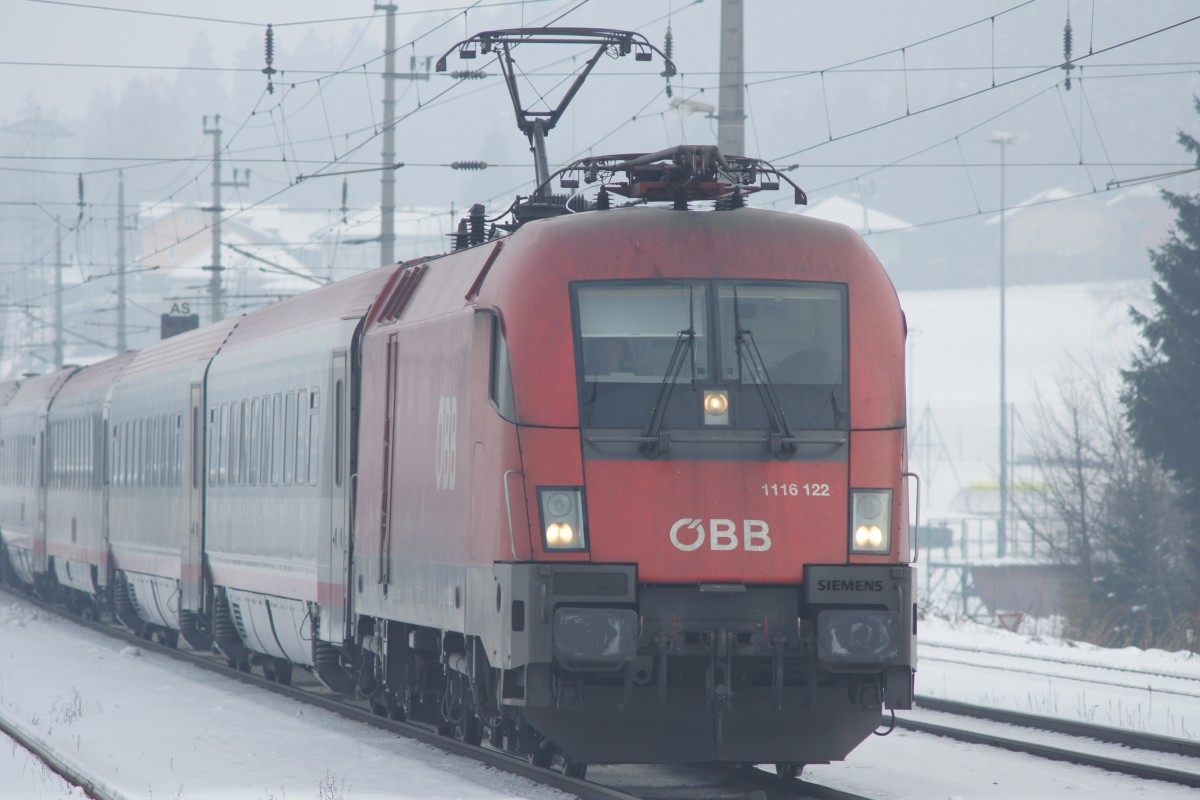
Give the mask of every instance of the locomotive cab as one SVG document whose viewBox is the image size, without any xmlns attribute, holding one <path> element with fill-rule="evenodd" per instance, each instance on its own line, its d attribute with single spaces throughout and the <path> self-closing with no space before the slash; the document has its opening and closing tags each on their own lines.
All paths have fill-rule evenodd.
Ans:
<svg viewBox="0 0 1200 800">
<path fill-rule="evenodd" d="M 523 664 L 523 715 L 537 730 L 584 762 L 656 760 L 815 762 L 842 758 L 878 725 L 880 707 L 908 708 L 912 699 L 914 613 L 904 480 L 903 319 L 886 273 L 858 238 L 842 227 L 770 211 L 690 213 L 641 209 L 539 223 L 535 258 L 513 239 L 499 262 L 520 273 L 497 287 L 498 306 L 505 308 L 533 563 L 498 565 L 522 614 L 509 638 L 511 665 Z M 540 287 L 533 298 L 516 286 Z M 562 259 L 568 240 L 577 255 Z"/>
</svg>

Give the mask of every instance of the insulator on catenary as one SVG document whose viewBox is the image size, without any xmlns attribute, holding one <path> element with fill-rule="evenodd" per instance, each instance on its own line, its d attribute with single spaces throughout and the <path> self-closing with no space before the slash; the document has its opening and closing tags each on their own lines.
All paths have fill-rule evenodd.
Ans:
<svg viewBox="0 0 1200 800">
<path fill-rule="evenodd" d="M 477 80 L 486 78 L 488 75 L 484 70 L 461 70 L 451 72 L 450 77 L 461 80 Z"/>
<path fill-rule="evenodd" d="M 1069 17 L 1065 24 L 1063 35 L 1063 51 L 1064 63 L 1062 67 L 1066 73 L 1065 85 L 1065 89 L 1069 91 L 1071 87 L 1071 81 L 1070 72 L 1075 66 L 1072 62 L 1073 38 L 1073 32 Z"/>
<path fill-rule="evenodd" d="M 273 68 L 274 44 L 274 37 L 272 25 L 268 24 L 265 37 L 265 60 L 266 66 L 262 71 L 268 78 L 268 93 L 273 94 L 274 91 L 272 77 L 278 71 Z"/>
<path fill-rule="evenodd" d="M 476 160 L 470 160 L 466 161 L 456 161 L 451 163 L 450 167 L 455 170 L 470 171 L 485 170 L 489 166 L 486 161 Z"/>
</svg>

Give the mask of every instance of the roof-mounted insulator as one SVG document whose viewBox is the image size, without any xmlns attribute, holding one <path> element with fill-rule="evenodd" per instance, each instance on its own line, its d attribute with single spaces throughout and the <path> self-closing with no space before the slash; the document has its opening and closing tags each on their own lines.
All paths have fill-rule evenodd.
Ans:
<svg viewBox="0 0 1200 800">
<path fill-rule="evenodd" d="M 673 35 L 670 25 L 665 34 L 663 51 L 667 63 L 673 62 Z M 673 94 L 670 79 L 674 72 L 665 67 L 661 74 L 666 80 L 666 94 L 669 99 Z"/>
<path fill-rule="evenodd" d="M 477 160 L 469 161 L 456 161 L 451 163 L 450 167 L 455 170 L 468 171 L 486 170 L 489 166 L 486 161 Z"/>
<path fill-rule="evenodd" d="M 609 210 L 611 207 L 611 198 L 607 188 L 602 185 L 599 190 L 595 203 L 596 210 Z"/>
<path fill-rule="evenodd" d="M 469 227 L 470 225 L 469 242 L 472 247 L 473 246 L 486 242 L 485 213 L 485 208 L 483 204 L 478 203 L 471 206 L 469 217 Z"/>
<path fill-rule="evenodd" d="M 274 90 L 272 76 L 278 72 L 273 68 L 274 48 L 274 38 L 272 26 L 268 23 L 265 36 L 265 60 L 266 66 L 262 71 L 268 78 L 268 83 L 267 87 L 268 93 L 273 94 Z"/>
<path fill-rule="evenodd" d="M 740 187 L 738 187 L 730 194 L 718 198 L 715 202 L 715 210 L 735 210 L 745 207 L 745 199 Z"/>
<path fill-rule="evenodd" d="M 1066 21 L 1063 33 L 1063 50 L 1064 62 L 1061 68 L 1066 72 L 1065 85 L 1065 89 L 1069 91 L 1071 87 L 1071 71 L 1076 67 L 1072 62 L 1073 38 L 1073 32 L 1069 17 Z"/>
<path fill-rule="evenodd" d="M 469 235 L 466 217 L 458 221 L 457 231 L 454 237 L 454 245 L 453 249 L 456 251 L 466 249 L 469 245 Z"/>
</svg>

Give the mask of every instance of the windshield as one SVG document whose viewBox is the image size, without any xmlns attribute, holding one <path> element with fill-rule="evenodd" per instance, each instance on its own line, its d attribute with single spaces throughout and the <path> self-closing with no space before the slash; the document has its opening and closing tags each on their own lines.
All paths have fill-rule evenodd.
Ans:
<svg viewBox="0 0 1200 800">
<path fill-rule="evenodd" d="M 812 283 L 679 281 L 668 283 L 579 283 L 574 288 L 577 357 L 582 427 L 646 429 L 652 420 L 664 430 L 714 427 L 778 430 L 783 419 L 791 430 L 847 428 L 846 287 Z M 704 392 L 725 391 L 729 400 L 729 413 L 716 420 L 704 412 Z M 672 355 L 682 350 L 685 363 L 672 365 Z"/>
</svg>

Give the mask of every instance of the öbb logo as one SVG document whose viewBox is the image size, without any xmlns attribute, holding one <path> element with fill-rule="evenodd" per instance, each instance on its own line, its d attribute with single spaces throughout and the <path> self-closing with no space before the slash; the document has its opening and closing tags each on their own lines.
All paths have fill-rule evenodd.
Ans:
<svg viewBox="0 0 1200 800">
<path fill-rule="evenodd" d="M 715 551 L 727 551 L 739 549 L 738 525 L 731 519 L 708 519 L 707 536 L 703 519 L 683 518 L 673 524 L 670 531 L 670 540 L 674 547 L 685 552 L 695 551 L 703 546 L 707 537 L 709 544 L 709 549 Z M 771 549 L 769 525 L 763 520 L 746 519 L 742 521 L 740 544 L 745 551 L 754 552 L 762 552 Z"/>
</svg>

